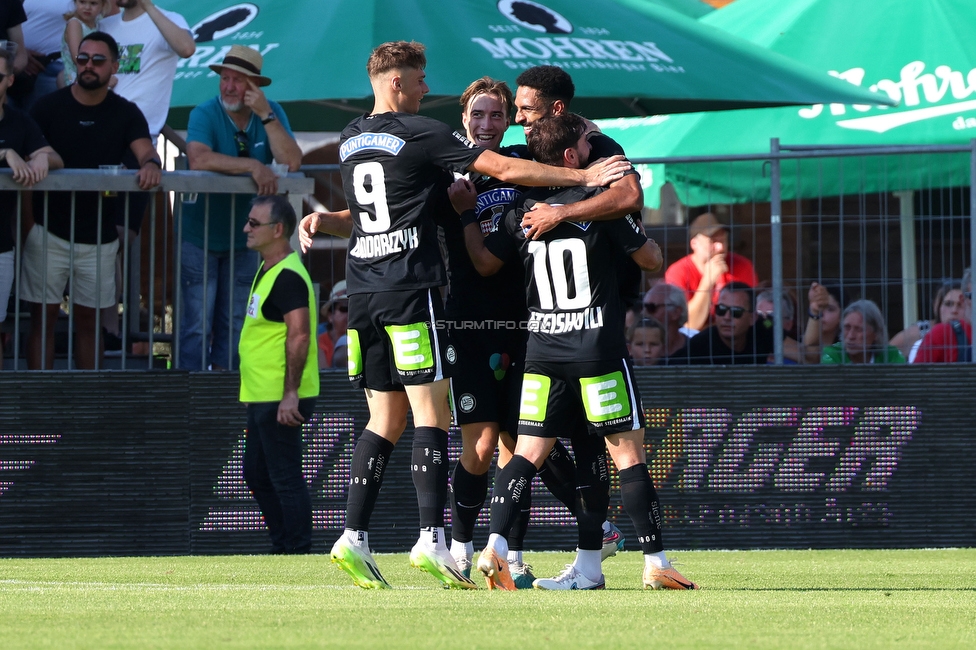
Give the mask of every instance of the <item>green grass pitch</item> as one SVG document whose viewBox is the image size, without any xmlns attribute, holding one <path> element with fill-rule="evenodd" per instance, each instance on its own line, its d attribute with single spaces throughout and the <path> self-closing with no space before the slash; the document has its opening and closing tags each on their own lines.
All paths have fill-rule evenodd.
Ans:
<svg viewBox="0 0 976 650">
<path fill-rule="evenodd" d="M 680 571 L 704 587 L 697 592 L 645 591 L 641 588 L 642 555 L 626 551 L 604 562 L 607 590 L 590 592 L 538 592 L 445 591 L 429 576 L 409 567 L 406 555 L 377 555 L 377 560 L 394 591 L 360 591 L 323 555 L 0 560 L 0 648 L 317 648 L 561 648 L 907 648 L 976 648 L 976 549 L 951 549 L 947 550 L 674 552 Z M 525 553 L 537 576 L 555 576 L 572 557 L 570 553 L 529 553 Z"/>
</svg>

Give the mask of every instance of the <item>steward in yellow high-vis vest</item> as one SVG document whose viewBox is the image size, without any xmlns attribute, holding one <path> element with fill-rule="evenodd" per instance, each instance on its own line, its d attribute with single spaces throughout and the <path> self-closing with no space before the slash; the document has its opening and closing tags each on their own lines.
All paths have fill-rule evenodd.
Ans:
<svg viewBox="0 0 976 650">
<path fill-rule="evenodd" d="M 269 269 L 265 268 L 264 261 L 260 266 L 251 289 L 249 302 L 239 344 L 241 381 L 240 401 L 245 403 L 278 401 L 282 400 L 285 386 L 287 327 L 286 322 L 274 322 L 266 319 L 261 309 L 263 300 L 267 298 L 281 272 L 286 269 L 293 271 L 303 279 L 308 289 L 309 326 L 312 333 L 316 331 L 317 323 L 314 293 L 310 278 L 297 252 L 293 252 Z M 297 393 L 299 399 L 319 396 L 319 377 L 317 347 L 309 343 Z"/>
<path fill-rule="evenodd" d="M 319 388 L 316 345 L 312 336 L 316 329 L 315 297 L 310 279 L 298 254 L 292 250 L 289 241 L 298 220 L 286 197 L 273 195 L 254 198 L 245 229 L 248 248 L 260 252 L 262 261 L 253 283 L 239 343 L 241 388 L 239 400 L 247 405 L 247 427 L 244 452 L 244 479 L 259 505 L 271 538 L 273 553 L 293 554 L 310 552 L 312 540 L 312 515 L 310 495 L 302 470 L 303 443 L 302 426 L 311 418 Z"/>
</svg>

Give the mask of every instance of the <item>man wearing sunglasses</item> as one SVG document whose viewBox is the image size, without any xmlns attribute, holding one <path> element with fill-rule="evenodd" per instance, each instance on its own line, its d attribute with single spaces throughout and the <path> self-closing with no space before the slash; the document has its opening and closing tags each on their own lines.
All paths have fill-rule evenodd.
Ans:
<svg viewBox="0 0 976 650">
<path fill-rule="evenodd" d="M 178 367 L 189 370 L 235 369 L 239 364 L 236 352 L 247 299 L 247 292 L 257 267 L 257 257 L 246 246 L 240 233 L 248 214 L 248 202 L 254 195 L 209 194 L 183 204 L 181 256 L 182 291 Z M 262 89 L 270 85 L 271 79 L 262 75 L 263 58 L 256 50 L 235 44 L 219 64 L 209 66 L 219 75 L 219 95 L 195 107 L 188 118 L 187 153 L 190 169 L 238 175 L 249 174 L 254 181 L 258 196 L 277 194 L 277 176 L 270 166 L 273 161 L 286 164 L 289 171 L 296 171 L 301 163 L 301 152 L 281 106 L 267 98 Z"/>
<path fill-rule="evenodd" d="M 714 324 L 689 340 L 688 346 L 689 364 L 748 365 L 765 364 L 769 355 L 774 352 L 774 335 L 771 321 L 756 319 L 754 290 L 745 283 L 732 281 L 721 290 L 714 311 Z M 801 359 L 798 342 L 791 338 L 784 338 L 784 356 L 793 359 Z"/>
<path fill-rule="evenodd" d="M 0 168 L 11 168 L 13 180 L 24 187 L 29 188 L 46 177 L 49 169 L 56 169 L 63 166 L 61 159 L 48 144 L 36 123 L 25 112 L 6 104 L 7 91 L 14 82 L 13 67 L 14 55 L 8 50 L 0 48 Z M 15 261 L 13 220 L 17 217 L 17 192 L 0 192 L 0 325 L 5 321 L 8 301 L 14 278 Z M 2 368 L 3 348 L 0 336 L 0 368 Z"/>
<path fill-rule="evenodd" d="M 114 219 L 117 197 L 100 197 L 98 192 L 74 192 L 74 202 L 71 192 L 34 193 L 34 226 L 27 235 L 23 258 L 23 298 L 31 304 L 31 328 L 28 340 L 28 364 L 30 368 L 53 368 L 55 326 L 65 288 L 69 281 L 77 334 L 75 347 L 77 368 L 94 368 L 101 356 L 104 342 L 95 327 L 96 310 L 112 305 L 116 301 L 115 268 L 118 240 Z M 66 168 L 96 169 L 101 165 L 120 165 L 126 153 L 131 151 L 139 166 L 136 176 L 139 187 L 144 190 L 157 186 L 161 179 L 161 164 L 150 140 L 146 120 L 136 105 L 109 91 L 108 82 L 118 67 L 118 47 L 112 36 L 96 31 L 82 38 L 76 62 L 78 72 L 76 83 L 41 98 L 34 106 L 31 113 L 48 142 L 61 157 Z M 42 311 L 47 311 L 45 332 L 41 329 Z M 42 337 L 46 339 L 45 359 L 41 359 Z"/>
</svg>

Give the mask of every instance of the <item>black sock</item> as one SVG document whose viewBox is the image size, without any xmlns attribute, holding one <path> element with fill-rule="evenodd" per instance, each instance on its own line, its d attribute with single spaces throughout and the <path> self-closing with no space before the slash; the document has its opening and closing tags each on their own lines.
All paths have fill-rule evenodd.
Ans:
<svg viewBox="0 0 976 650">
<path fill-rule="evenodd" d="M 520 551 L 524 550 L 524 542 L 529 526 L 532 500 L 531 481 L 530 483 L 530 489 L 525 492 L 520 502 L 519 511 L 508 535 L 508 545 L 510 551 Z"/>
<path fill-rule="evenodd" d="M 465 543 L 472 541 L 476 522 L 487 496 L 488 482 L 488 474 L 474 475 L 468 472 L 459 460 L 455 467 L 451 484 L 452 494 L 452 520 L 451 535 L 453 540 Z"/>
<path fill-rule="evenodd" d="M 498 474 L 495 483 L 491 503 L 491 514 L 490 533 L 496 533 L 508 538 L 514 523 L 523 504 L 530 498 L 531 482 L 536 473 L 536 467 L 524 457 L 516 455 Z"/>
<path fill-rule="evenodd" d="M 591 436 L 580 445 L 575 437 L 573 442 L 576 459 L 578 483 L 576 515 L 579 529 L 578 536 L 578 548 L 585 550 L 595 550 L 602 549 L 603 541 L 603 523 L 606 519 L 610 501 L 610 490 L 609 469 L 605 444 L 602 438 L 593 443 L 595 437 Z"/>
<path fill-rule="evenodd" d="M 416 427 L 414 432 L 411 465 L 411 472 L 417 495 L 420 514 L 420 527 L 444 527 L 444 510 L 447 500 L 447 492 L 449 471 L 448 462 L 448 435 L 446 431 L 435 427 Z"/>
<path fill-rule="evenodd" d="M 648 554 L 663 551 L 662 530 L 662 521 L 659 501 L 645 463 L 619 471 L 623 507 L 634 524 L 643 553 Z"/>
<path fill-rule="evenodd" d="M 394 448 L 393 443 L 368 430 L 364 430 L 358 440 L 351 460 L 350 479 L 347 496 L 346 521 L 345 527 L 349 529 L 367 531 L 372 513 L 382 484 L 383 476 Z"/>
<path fill-rule="evenodd" d="M 557 439 L 554 445 L 538 473 L 540 478 L 547 489 L 575 515 L 576 511 L 577 483 L 576 466 L 567 448 Z"/>
</svg>

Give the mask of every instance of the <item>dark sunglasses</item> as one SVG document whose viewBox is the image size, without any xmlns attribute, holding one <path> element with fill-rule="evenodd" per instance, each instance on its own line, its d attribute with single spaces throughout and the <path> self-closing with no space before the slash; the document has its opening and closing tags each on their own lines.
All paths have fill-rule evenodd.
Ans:
<svg viewBox="0 0 976 650">
<path fill-rule="evenodd" d="M 234 133 L 234 140 L 237 147 L 238 148 L 237 157 L 249 157 L 249 139 L 247 133 L 241 130 Z"/>
<path fill-rule="evenodd" d="M 659 307 L 665 307 L 670 306 L 666 303 L 660 303 L 646 302 L 642 304 L 645 311 L 652 312 L 656 311 Z"/>
<path fill-rule="evenodd" d="M 251 229 L 257 228 L 261 226 L 274 226 L 278 222 L 268 222 L 266 223 L 260 222 L 253 218 L 247 218 L 247 224 Z"/>
<path fill-rule="evenodd" d="M 12 75 L 5 73 L 0 73 L 0 83 L 2 83 L 5 78 Z"/>
<path fill-rule="evenodd" d="M 737 319 L 742 317 L 746 312 L 745 308 L 738 306 L 730 306 L 719 303 L 715 307 L 715 315 L 719 317 L 724 317 L 727 313 L 731 312 L 733 318 Z"/>
<path fill-rule="evenodd" d="M 348 304 L 337 304 L 334 306 L 334 310 L 343 313 L 348 313 Z"/>
<path fill-rule="evenodd" d="M 85 67 L 90 61 L 94 67 L 99 67 L 103 65 L 108 61 L 108 57 L 100 54 L 90 55 L 83 53 L 78 55 L 75 59 L 76 64 L 80 67 Z"/>
</svg>

